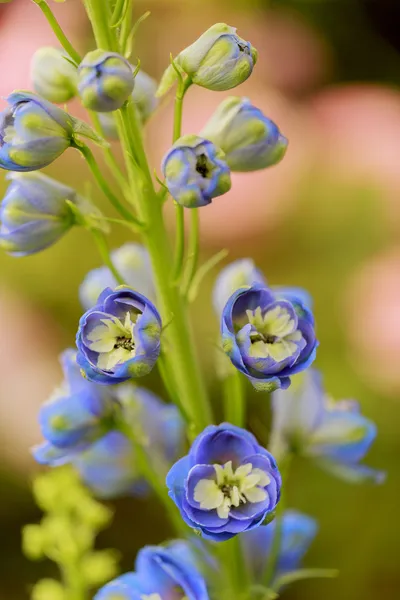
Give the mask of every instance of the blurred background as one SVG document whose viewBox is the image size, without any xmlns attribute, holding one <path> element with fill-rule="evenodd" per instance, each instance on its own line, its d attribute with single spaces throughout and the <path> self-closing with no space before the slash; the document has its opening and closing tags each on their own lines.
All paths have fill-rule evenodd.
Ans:
<svg viewBox="0 0 400 600">
<path fill-rule="evenodd" d="M 365 414 L 377 423 L 379 434 L 367 461 L 373 466 L 389 471 L 385 486 L 351 486 L 332 478 L 303 463 L 297 463 L 289 485 L 288 504 L 318 518 L 321 530 L 305 562 L 307 566 L 340 568 L 338 580 L 301 582 L 284 594 L 289 599 L 393 600 L 399 597 L 400 573 L 398 556 L 400 471 L 398 465 L 400 446 L 400 94 L 400 3 L 396 0 L 136 0 L 137 16 L 150 9 L 152 14 L 139 31 L 135 52 L 146 72 L 159 79 L 170 58 L 215 22 L 222 21 L 238 27 L 239 34 L 259 49 L 259 61 L 251 78 L 236 93 L 247 95 L 275 121 L 290 141 L 286 159 L 277 167 L 255 174 L 235 175 L 232 191 L 201 211 L 203 259 L 225 246 L 230 251 L 229 260 L 248 255 L 254 257 L 271 283 L 305 286 L 313 295 L 320 342 L 317 364 L 324 374 L 327 389 L 337 398 L 358 398 Z M 49 251 L 22 260 L 0 253 L 0 534 L 0 600 L 28 598 L 30 584 L 53 569 L 50 565 L 29 563 L 20 552 L 20 528 L 40 516 L 32 501 L 29 482 L 36 469 L 28 449 L 41 438 L 36 421 L 38 408 L 60 381 L 58 353 L 73 344 L 80 308 L 76 291 L 86 272 L 100 263 L 95 249 L 85 231 L 74 230 Z M 29 0 L 17 0 L 0 6 L 0 97 L 17 88 L 29 88 L 30 57 L 40 45 L 58 45 L 38 8 Z M 123 568 L 130 569 L 137 549 L 145 543 L 158 542 L 170 533 L 154 502 L 129 499 L 117 502 L 115 523 L 99 542 L 123 550 Z M 218 327 L 209 301 L 215 274 L 209 276 L 193 309 L 204 370 L 216 404 L 221 394 L 213 370 L 213 342 Z M 82 52 L 93 47 L 80 0 L 69 0 L 62 4 L 51 4 L 67 33 Z M 199 131 L 223 95 L 193 88 L 185 104 L 184 133 Z M 171 104 L 164 104 L 148 125 L 148 145 L 156 168 L 171 139 Z M 78 154 L 70 150 L 47 171 L 81 190 L 90 178 Z M 248 389 L 252 419 L 269 420 L 267 400 Z M 124 229 L 113 230 L 112 244 L 115 248 L 127 240 Z M 156 374 L 146 383 L 162 393 Z M 84 116 L 79 105 L 69 107 L 76 115 Z M 5 192 L 5 177 L 0 173 L 0 192 Z"/>
</svg>

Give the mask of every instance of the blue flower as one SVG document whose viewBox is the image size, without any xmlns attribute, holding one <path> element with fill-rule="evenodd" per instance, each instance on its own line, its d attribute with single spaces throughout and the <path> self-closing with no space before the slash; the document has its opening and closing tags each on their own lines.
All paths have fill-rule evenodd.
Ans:
<svg viewBox="0 0 400 600">
<path fill-rule="evenodd" d="M 254 283 L 257 283 L 266 285 L 266 281 L 261 271 L 255 267 L 254 261 L 250 258 L 235 260 L 221 270 L 215 283 L 213 293 L 213 302 L 216 313 L 220 316 L 230 296 L 240 288 L 244 286 L 250 286 Z"/>
<path fill-rule="evenodd" d="M 224 151 L 227 163 L 231 170 L 242 172 L 259 170 L 277 164 L 284 156 L 286 152 L 288 141 L 280 132 L 276 124 L 263 114 L 261 110 L 252 105 L 248 98 L 228 97 L 219 106 L 200 134 L 213 142 Z"/>
<path fill-rule="evenodd" d="M 7 99 L 9 107 L 0 113 L 0 168 L 13 171 L 31 171 L 43 168 L 48 165 L 61 155 L 71 144 L 73 138 L 74 126 L 75 121 L 69 114 L 34 93 L 22 91 L 18 91 L 11 94 Z"/>
<path fill-rule="evenodd" d="M 191 560 L 186 558 L 182 548 L 184 544 L 187 548 L 187 557 L 191 552 L 189 544 L 179 540 L 162 547 L 158 546 L 148 546 L 140 550 L 136 559 L 135 572 L 125 574 L 105 585 L 95 596 L 95 600 L 147 600 L 198 600 L 209 600 L 206 585 L 204 579 Z"/>
<path fill-rule="evenodd" d="M 350 400 L 335 402 L 327 395 L 322 386 L 320 374 L 315 370 L 311 370 L 295 379 L 290 391 L 276 391 L 272 397 L 273 412 L 272 447 L 278 457 L 290 452 L 295 452 L 315 460 L 320 466 L 341 477 L 351 481 L 360 481 L 364 479 L 371 478 L 377 482 L 382 482 L 384 474 L 359 463 L 364 458 L 376 435 L 376 427 L 372 422 L 361 414 L 357 402 Z"/>
<path fill-rule="evenodd" d="M 288 572 L 298 569 L 304 556 L 308 550 L 317 532 L 317 524 L 315 520 L 296 511 L 286 511 L 282 517 L 281 530 L 281 537 L 276 569 L 274 576 L 275 580 L 280 576 Z M 254 581 L 261 583 L 270 554 L 277 524 L 276 520 L 266 525 L 245 533 L 240 537 L 247 565 Z"/>
<path fill-rule="evenodd" d="M 48 47 L 44 47 L 37 50 L 32 57 L 31 66 L 31 77 L 33 86 L 36 92 L 50 102 L 61 103 L 66 102 L 75 96 L 77 92 L 77 84 L 78 78 L 77 67 L 68 60 L 68 56 L 65 51 L 59 48 Z"/>
<path fill-rule="evenodd" d="M 206 539 L 217 541 L 225 541 L 242 532 L 258 527 L 275 508 L 280 496 L 281 478 L 274 459 L 270 453 L 258 444 L 254 436 L 245 430 L 226 423 L 217 426 L 209 426 L 196 438 L 188 455 L 179 460 L 171 469 L 167 477 L 167 484 L 170 495 L 178 507 L 184 520 L 188 525 L 201 532 Z"/>
<path fill-rule="evenodd" d="M 78 195 L 75 190 L 39 172 L 33 173 L 11 173 L 7 176 L 11 181 L 0 207 L 0 246 L 9 253 L 15 256 L 26 256 L 42 250 L 50 246 L 60 239 L 76 222 L 75 215 L 67 201 L 73 203 L 81 213 L 100 215 L 99 211 L 86 200 Z"/>
<path fill-rule="evenodd" d="M 101 112 L 110 112 L 121 108 L 132 92 L 134 87 L 134 79 L 132 67 L 128 61 L 122 56 L 114 52 L 106 52 L 100 49 L 87 53 L 78 68 L 78 89 L 83 105 L 90 110 Z"/>
<path fill-rule="evenodd" d="M 160 353 L 161 319 L 157 310 L 149 299 L 128 287 L 122 286 L 114 291 L 107 287 L 98 298 L 98 303 L 81 317 L 76 339 L 78 350 L 77 360 L 89 380 L 106 385 L 110 385 L 120 383 L 132 378 L 144 376 L 151 371 Z"/>
<path fill-rule="evenodd" d="M 221 327 L 223 349 L 235 367 L 245 374 L 257 390 L 270 392 L 281 387 L 286 389 L 290 384 L 290 377 L 296 373 L 305 369 L 314 361 L 317 345 L 314 328 L 314 321 L 312 313 L 304 302 L 304 295 L 285 289 L 274 290 L 260 284 L 255 284 L 250 287 L 242 287 L 232 294 L 223 311 Z"/>
<path fill-rule="evenodd" d="M 211 203 L 212 199 L 227 192 L 231 188 L 230 171 L 224 160 L 224 153 L 211 142 L 195 135 L 186 135 L 177 140 L 162 161 L 162 168 L 166 181 L 166 185 L 173 198 L 181 205 L 188 208 L 200 207 Z"/>
<path fill-rule="evenodd" d="M 151 300 L 155 301 L 155 292 L 150 259 L 147 249 L 142 245 L 135 243 L 127 243 L 115 250 L 111 254 L 112 262 L 120 273 L 127 284 Z M 80 287 L 79 294 L 81 303 L 86 311 L 95 304 L 101 292 L 106 288 L 115 288 L 118 284 L 110 271 L 105 265 L 89 272 L 86 276 Z"/>
<path fill-rule="evenodd" d="M 255 48 L 248 42 L 238 36 L 235 28 L 223 23 L 217 23 L 211 27 L 196 40 L 193 44 L 185 49 L 174 59 L 175 69 L 171 64 L 164 73 L 157 92 L 158 97 L 164 95 L 175 82 L 177 78 L 176 68 L 180 68 L 182 72 L 187 74 L 195 84 L 214 91 L 223 91 L 231 89 L 243 83 L 251 74 L 256 63 L 258 54 Z"/>
<path fill-rule="evenodd" d="M 160 399 L 148 390 L 127 384 L 110 387 L 99 386 L 83 378 L 76 362 L 76 352 L 68 349 L 62 356 L 65 381 L 49 402 L 43 405 L 39 415 L 39 420 L 45 441 L 33 449 L 33 455 L 39 463 L 54 466 L 71 463 L 78 471 L 83 481 L 97 495 L 103 498 L 110 498 L 126 494 L 147 494 L 149 489 L 142 476 L 135 458 L 135 451 L 130 441 L 117 429 L 121 420 L 132 428 L 133 435 L 149 454 L 149 458 L 160 477 L 164 476 L 170 466 L 180 454 L 185 434 L 183 420 L 176 406 L 162 403 Z"/>
</svg>

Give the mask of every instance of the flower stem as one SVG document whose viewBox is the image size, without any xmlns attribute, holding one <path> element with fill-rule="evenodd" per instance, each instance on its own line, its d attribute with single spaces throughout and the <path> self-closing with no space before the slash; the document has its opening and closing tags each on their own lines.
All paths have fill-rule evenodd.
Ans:
<svg viewBox="0 0 400 600">
<path fill-rule="evenodd" d="M 223 383 L 224 389 L 224 399 L 225 419 L 230 423 L 239 427 L 245 427 L 245 406 L 244 383 L 242 375 L 236 370 L 225 378 Z"/>
<path fill-rule="evenodd" d="M 101 257 L 105 266 L 109 268 L 115 279 L 120 285 L 127 285 L 124 279 L 115 266 L 111 258 L 109 250 L 105 236 L 102 232 L 96 229 L 91 229 L 92 234 L 99 251 Z"/>
<path fill-rule="evenodd" d="M 128 221 L 135 224 L 139 227 L 143 226 L 118 199 L 111 190 L 98 165 L 90 148 L 84 144 L 80 143 L 79 145 L 75 145 L 76 149 L 78 149 L 85 158 L 92 173 L 98 185 L 114 207 L 121 215 L 124 218 Z"/>
<path fill-rule="evenodd" d="M 78 52 L 74 48 L 65 35 L 51 9 L 45 0 L 33 0 L 39 7 L 43 13 L 57 38 L 60 43 L 64 49 L 70 57 L 78 66 L 81 61 L 81 58 Z"/>
<path fill-rule="evenodd" d="M 199 252 L 199 216 L 197 208 L 192 208 L 190 214 L 190 221 L 191 225 L 187 258 L 182 289 L 182 293 L 184 297 L 187 297 L 190 288 L 197 268 Z"/>
<path fill-rule="evenodd" d="M 292 454 L 288 454 L 282 458 L 280 465 L 280 471 L 283 483 L 281 497 L 277 507 L 275 520 L 276 520 L 275 529 L 270 552 L 262 578 L 263 584 L 268 588 L 272 588 L 273 581 L 276 574 L 280 551 L 281 550 L 282 536 L 283 516 L 285 508 L 285 484 L 286 486 L 292 459 Z"/>
</svg>

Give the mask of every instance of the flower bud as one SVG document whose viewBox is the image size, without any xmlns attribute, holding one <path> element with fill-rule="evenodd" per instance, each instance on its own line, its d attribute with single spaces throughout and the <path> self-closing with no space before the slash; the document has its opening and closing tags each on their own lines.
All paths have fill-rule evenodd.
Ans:
<svg viewBox="0 0 400 600">
<path fill-rule="evenodd" d="M 236 35 L 236 29 L 223 23 L 218 23 L 209 28 L 199 39 L 179 54 L 174 61 L 177 66 L 192 79 L 193 83 L 214 91 L 225 91 L 233 88 L 244 82 L 251 74 L 257 59 L 257 51 L 251 44 Z M 161 96 L 166 93 L 176 80 L 178 76 L 173 65 L 169 65 L 163 76 L 156 95 Z"/>
<path fill-rule="evenodd" d="M 284 156 L 286 152 L 288 141 L 280 132 L 275 123 L 268 118 L 246 98 L 230 97 L 222 102 L 204 128 L 201 133 L 202 136 L 212 141 L 224 151 L 226 156 L 226 161 L 232 171 L 239 171 L 243 172 L 260 170 L 278 163 Z"/>
<path fill-rule="evenodd" d="M 68 113 L 33 93 L 21 91 L 12 93 L 7 99 L 10 106 L 0 113 L 0 168 L 15 171 L 31 171 L 43 168 L 48 165 L 61 155 L 71 144 L 73 137 L 75 120 Z"/>
<path fill-rule="evenodd" d="M 212 199 L 229 191 L 231 186 L 230 171 L 224 159 L 224 153 L 211 142 L 195 135 L 187 135 L 178 139 L 163 159 L 162 168 L 166 181 L 166 185 L 174 199 L 181 205 L 188 208 L 200 207 L 211 203 Z"/>
<path fill-rule="evenodd" d="M 135 83 L 133 91 L 131 95 L 133 101 L 136 105 L 139 117 L 144 125 L 158 104 L 158 100 L 155 96 L 157 85 L 156 81 L 141 70 L 135 75 Z M 114 115 L 105 113 L 100 113 L 99 118 L 104 136 L 109 139 L 118 139 L 118 133 Z"/>
<path fill-rule="evenodd" d="M 69 61 L 66 53 L 62 50 L 58 48 L 48 47 L 44 47 L 37 50 L 33 56 L 31 63 L 31 78 L 35 91 L 51 102 L 60 103 L 66 102 L 76 95 L 78 78 L 77 68 Z"/>
<path fill-rule="evenodd" d="M 74 213 L 67 201 L 84 208 L 88 210 L 89 206 L 88 201 L 78 196 L 75 190 L 39 172 L 37 173 L 13 173 L 8 176 L 11 182 L 0 207 L 0 247 L 10 254 L 16 256 L 23 256 L 32 254 L 51 246 L 69 230 L 75 223 Z M 90 205 L 92 211 L 97 210 Z"/>
<path fill-rule="evenodd" d="M 110 112 L 119 109 L 129 97 L 133 90 L 134 84 L 133 70 L 129 62 L 122 56 L 113 52 L 108 52 L 98 49 L 87 54 L 79 66 L 78 71 L 78 90 L 83 104 L 87 109 L 102 112 Z"/>
</svg>

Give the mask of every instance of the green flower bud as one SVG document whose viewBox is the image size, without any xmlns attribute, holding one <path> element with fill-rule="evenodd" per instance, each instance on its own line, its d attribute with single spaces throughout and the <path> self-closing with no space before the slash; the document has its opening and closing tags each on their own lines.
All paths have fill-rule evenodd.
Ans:
<svg viewBox="0 0 400 600">
<path fill-rule="evenodd" d="M 192 79 L 193 83 L 214 91 L 223 91 L 231 89 L 241 84 L 251 75 L 258 56 L 256 49 L 248 42 L 236 35 L 236 28 L 230 26 L 223 23 L 218 23 L 209 28 L 199 39 L 190 46 L 182 51 L 174 60 L 175 66 Z M 157 96 L 161 96 L 166 93 L 179 77 L 173 65 L 170 65 L 164 74 L 157 92 Z"/>
<path fill-rule="evenodd" d="M 78 73 L 76 68 L 70 61 L 67 54 L 61 49 L 50 47 L 43 47 L 36 51 L 32 58 L 31 65 L 31 77 L 34 89 L 38 93 L 46 99 L 52 102 L 58 103 L 62 103 L 66 102 L 75 96 L 77 92 Z"/>
</svg>

